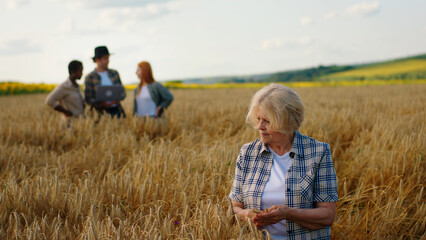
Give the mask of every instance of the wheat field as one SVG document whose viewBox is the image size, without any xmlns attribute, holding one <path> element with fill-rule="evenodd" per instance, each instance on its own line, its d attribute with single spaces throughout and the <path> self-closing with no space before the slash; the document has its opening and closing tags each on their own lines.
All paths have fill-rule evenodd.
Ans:
<svg viewBox="0 0 426 240">
<path fill-rule="evenodd" d="M 257 139 L 257 132 L 244 122 L 250 98 L 257 89 L 181 89 L 171 90 L 176 99 L 166 113 L 167 123 L 132 117 L 132 92 L 128 95 L 123 104 L 129 117 L 120 120 L 104 117 L 97 122 L 91 117 L 74 121 L 71 128 L 65 128 L 59 115 L 44 104 L 45 94 L 0 97 L 0 239 L 260 239 L 262 234 L 251 225 L 237 221 L 233 223 L 226 213 L 228 206 L 227 196 L 232 184 L 236 157 L 242 144 Z M 296 88 L 306 106 L 306 116 L 300 132 L 330 144 L 337 174 L 339 199 L 335 223 L 332 227 L 332 239 L 425 239 L 426 219 L 425 189 L 426 145 L 425 123 L 426 115 L 426 84 L 405 85 Z"/>
</svg>

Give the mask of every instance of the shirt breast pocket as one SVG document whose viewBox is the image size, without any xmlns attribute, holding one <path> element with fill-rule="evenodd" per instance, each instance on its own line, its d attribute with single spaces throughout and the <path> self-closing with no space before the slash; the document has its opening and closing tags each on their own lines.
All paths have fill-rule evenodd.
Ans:
<svg viewBox="0 0 426 240">
<path fill-rule="evenodd" d="M 308 172 L 308 173 L 300 178 L 299 183 L 301 193 L 301 197 L 303 200 L 311 202 L 313 199 L 313 184 L 314 176 L 312 172 Z"/>
</svg>

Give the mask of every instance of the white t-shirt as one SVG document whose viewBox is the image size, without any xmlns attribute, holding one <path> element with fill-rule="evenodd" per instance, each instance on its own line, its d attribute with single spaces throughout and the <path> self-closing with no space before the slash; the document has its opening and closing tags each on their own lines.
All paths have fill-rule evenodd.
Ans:
<svg viewBox="0 0 426 240">
<path fill-rule="evenodd" d="M 148 90 L 148 88 L 147 86 L 143 86 L 139 95 L 137 97 L 136 95 L 137 107 L 137 111 L 138 115 L 142 116 L 146 116 L 146 115 L 154 117 L 156 112 L 156 105 L 151 96 Z"/>
<path fill-rule="evenodd" d="M 281 156 L 277 155 L 270 147 L 269 149 L 273 154 L 273 162 L 270 175 L 268 181 L 265 186 L 264 191 L 261 198 L 261 209 L 264 210 L 273 206 L 274 205 L 285 205 L 286 189 L 286 176 L 289 169 L 291 165 L 291 160 L 289 156 L 289 152 Z M 286 226 L 286 222 L 287 221 L 283 220 L 275 224 L 269 225 L 263 228 L 268 231 L 272 238 L 273 239 L 286 239 L 286 235 L 287 231 Z"/>
<path fill-rule="evenodd" d="M 103 71 L 105 72 L 97 72 L 97 74 L 99 74 L 101 78 L 101 85 L 104 86 L 112 86 L 113 84 L 109 76 L 108 75 L 108 71 Z"/>
</svg>

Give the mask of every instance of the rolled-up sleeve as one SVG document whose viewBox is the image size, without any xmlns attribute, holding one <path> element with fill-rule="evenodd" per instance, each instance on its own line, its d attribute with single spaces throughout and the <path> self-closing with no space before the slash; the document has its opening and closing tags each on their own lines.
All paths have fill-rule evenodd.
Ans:
<svg viewBox="0 0 426 240">
<path fill-rule="evenodd" d="M 64 91 L 61 89 L 61 85 L 58 85 L 47 97 L 45 101 L 45 103 L 49 106 L 54 109 L 55 108 L 60 105 L 59 100 L 63 98 L 64 95 Z"/>
<path fill-rule="evenodd" d="M 338 201 L 337 184 L 337 179 L 335 170 L 332 159 L 329 145 L 323 142 L 324 152 L 323 150 L 322 158 L 317 169 L 317 173 L 315 174 L 314 183 L 314 202 L 334 202 Z"/>
<path fill-rule="evenodd" d="M 237 158 L 235 170 L 234 178 L 230 194 L 229 193 L 229 198 L 234 201 L 239 202 L 243 202 L 242 192 L 242 188 L 243 174 L 241 163 L 242 159 L 241 150 Z"/>
</svg>

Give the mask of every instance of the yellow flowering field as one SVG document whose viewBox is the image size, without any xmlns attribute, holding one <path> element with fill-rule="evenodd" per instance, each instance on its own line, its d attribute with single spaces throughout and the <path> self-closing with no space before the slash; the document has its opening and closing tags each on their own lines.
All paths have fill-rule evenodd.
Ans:
<svg viewBox="0 0 426 240">
<path fill-rule="evenodd" d="M 0 95 L 14 95 L 18 94 L 37 93 L 44 93 L 52 91 L 55 87 L 57 85 L 53 84 L 30 84 L 14 82 L 0 82 Z"/>
<path fill-rule="evenodd" d="M 411 84 L 426 83 L 426 79 L 421 79 L 403 80 L 399 79 L 383 80 L 375 80 L 361 81 L 363 80 L 347 81 L 342 80 L 338 81 L 319 81 L 295 82 L 279 83 L 291 87 L 309 87 L 332 86 L 350 86 L 373 85 L 402 84 Z M 14 82 L 0 82 L 0 95 L 11 95 L 35 93 L 47 93 L 51 91 L 55 88 L 56 84 L 30 84 Z M 260 88 L 270 83 L 226 83 L 204 84 L 190 84 L 178 82 L 166 82 L 162 85 L 172 89 L 206 89 L 229 88 Z M 132 90 L 136 88 L 136 84 L 124 85 L 126 90 Z M 82 90 L 85 86 L 81 86 Z"/>
</svg>

